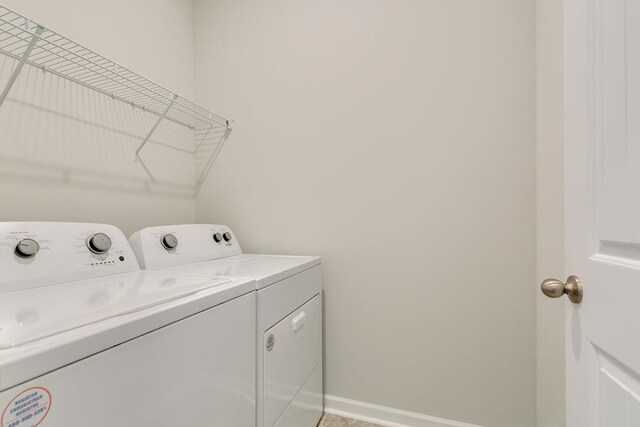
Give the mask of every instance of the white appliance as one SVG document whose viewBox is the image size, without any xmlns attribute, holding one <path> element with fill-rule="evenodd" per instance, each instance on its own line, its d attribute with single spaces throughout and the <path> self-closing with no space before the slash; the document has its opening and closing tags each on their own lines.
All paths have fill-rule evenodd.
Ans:
<svg viewBox="0 0 640 427">
<path fill-rule="evenodd" d="M 204 277 L 250 278 L 256 280 L 257 310 L 256 361 L 257 427 L 315 427 L 323 411 L 322 364 L 322 310 L 320 257 L 278 256 L 243 254 L 233 232 L 227 226 L 198 224 L 155 227 L 140 230 L 130 237 L 130 242 L 143 268 L 179 274 L 192 274 Z"/>
<path fill-rule="evenodd" d="M 51 223 L 0 223 L 0 426 L 5 427 L 92 427 L 255 426 L 255 281 L 220 279 L 141 271 L 125 236 L 114 226 L 94 224 Z"/>
</svg>

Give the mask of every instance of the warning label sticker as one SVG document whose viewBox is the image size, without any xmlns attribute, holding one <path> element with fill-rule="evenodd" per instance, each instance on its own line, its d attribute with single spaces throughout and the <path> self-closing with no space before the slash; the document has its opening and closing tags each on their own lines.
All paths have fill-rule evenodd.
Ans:
<svg viewBox="0 0 640 427">
<path fill-rule="evenodd" d="M 51 394 L 46 388 L 40 387 L 32 387 L 23 391 L 11 400 L 3 412 L 1 420 L 0 427 L 34 427 L 39 425 L 48 414 L 51 407 Z"/>
</svg>

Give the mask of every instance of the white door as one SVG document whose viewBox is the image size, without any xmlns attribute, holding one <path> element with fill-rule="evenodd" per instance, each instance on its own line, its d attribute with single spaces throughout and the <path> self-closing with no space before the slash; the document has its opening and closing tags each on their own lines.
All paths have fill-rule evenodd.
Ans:
<svg viewBox="0 0 640 427">
<path fill-rule="evenodd" d="M 640 0 L 565 0 L 565 170 L 566 258 L 567 272 L 581 278 L 584 294 L 581 304 L 575 304 L 566 299 L 567 427 L 640 427 Z"/>
</svg>

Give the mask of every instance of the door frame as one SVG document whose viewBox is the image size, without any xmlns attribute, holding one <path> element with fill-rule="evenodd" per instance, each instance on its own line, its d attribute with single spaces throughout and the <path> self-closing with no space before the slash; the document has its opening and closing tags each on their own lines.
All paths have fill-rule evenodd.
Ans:
<svg viewBox="0 0 640 427">
<path fill-rule="evenodd" d="M 564 150 L 565 270 L 565 277 L 569 274 L 579 274 L 582 267 L 580 259 L 590 254 L 576 253 L 575 247 L 588 248 L 593 244 L 585 231 L 593 229 L 595 219 L 593 215 L 595 203 L 593 191 L 586 194 L 574 194 L 572 189 L 584 187 L 584 183 L 590 183 L 595 175 L 593 168 L 595 157 L 595 86 L 595 59 L 594 14 L 595 0 L 564 0 L 564 23 L 563 27 L 564 43 L 563 85 L 564 95 Z M 584 409 L 589 399 L 588 378 L 581 378 L 584 374 L 583 367 L 570 362 L 573 349 L 572 331 L 576 322 L 580 322 L 579 313 L 580 307 L 565 301 L 565 342 L 566 382 L 565 391 L 567 427 L 583 427 L 588 425 L 589 414 Z"/>
</svg>

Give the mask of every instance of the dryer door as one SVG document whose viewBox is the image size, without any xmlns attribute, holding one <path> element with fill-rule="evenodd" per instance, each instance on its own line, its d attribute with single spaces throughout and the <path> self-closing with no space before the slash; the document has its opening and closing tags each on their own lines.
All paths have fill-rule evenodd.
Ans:
<svg viewBox="0 0 640 427">
<path fill-rule="evenodd" d="M 321 297 L 317 295 L 267 331 L 263 337 L 264 365 L 264 427 L 271 427 L 276 423 L 320 363 L 322 350 Z"/>
</svg>

